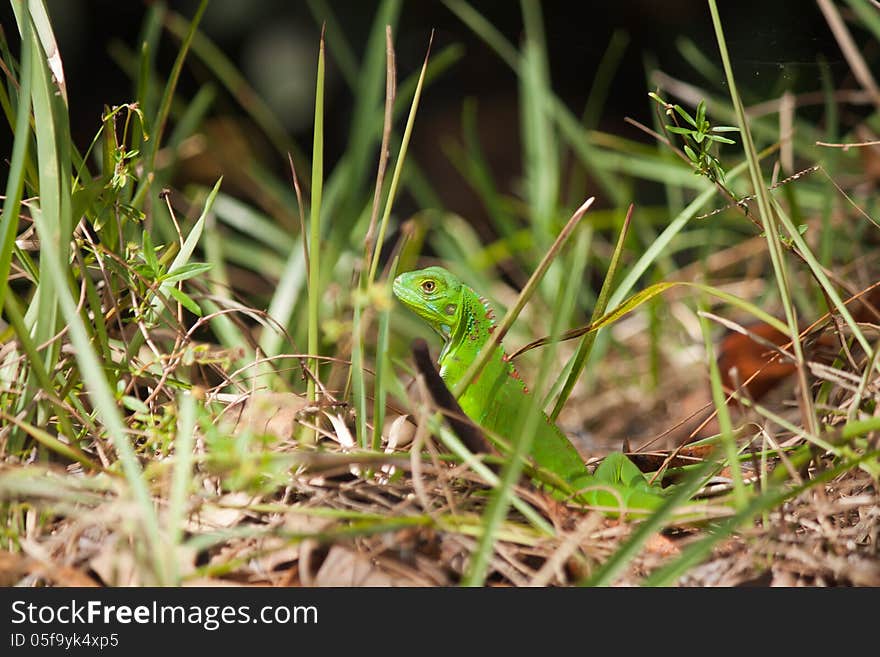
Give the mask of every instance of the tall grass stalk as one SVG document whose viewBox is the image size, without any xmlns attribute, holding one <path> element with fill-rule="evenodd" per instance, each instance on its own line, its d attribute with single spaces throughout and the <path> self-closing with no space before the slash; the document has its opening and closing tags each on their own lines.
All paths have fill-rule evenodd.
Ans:
<svg viewBox="0 0 880 657">
<path fill-rule="evenodd" d="M 491 338 L 485 345 L 457 383 L 452 393 L 459 398 L 485 366 L 494 351 L 499 345 L 522 310 L 537 288 L 545 273 L 581 220 L 592 205 L 595 199 L 591 196 L 575 212 L 563 228 L 550 248 L 519 294 L 515 303 L 504 316 L 493 333 Z"/>
<path fill-rule="evenodd" d="M 318 57 L 315 101 L 310 208 L 310 231 L 308 255 L 309 272 L 308 277 L 308 351 L 311 356 L 309 366 L 313 376 L 308 377 L 307 392 L 309 401 L 313 404 L 317 401 L 315 378 L 319 372 L 319 351 L 320 337 L 319 328 L 322 291 L 320 277 L 320 258 L 322 233 L 321 220 L 321 206 L 323 186 L 324 101 L 325 49 L 323 32 L 320 41 Z M 314 434 L 313 441 L 318 438 Z"/>
<path fill-rule="evenodd" d="M 433 37 L 432 33 L 412 102 L 392 175 L 383 213 L 379 226 L 368 277 L 369 282 L 375 281 L 381 253 L 381 248 L 387 230 L 393 204 L 396 195 L 412 132 L 426 74 Z"/>
<path fill-rule="evenodd" d="M 708 0 L 713 25 L 732 102 L 734 108 L 746 158 L 751 182 L 759 207 L 759 218 L 767 239 L 768 247 L 782 306 L 785 314 L 796 360 L 799 383 L 799 397 L 804 421 L 810 433 L 816 435 L 818 426 L 807 379 L 807 372 L 803 350 L 800 340 L 796 311 L 792 300 L 788 269 L 786 264 L 770 197 L 760 169 L 760 161 L 751 134 L 749 125 L 737 87 L 727 49 L 720 17 L 715 0 Z"/>
<path fill-rule="evenodd" d="M 579 291 L 579 284 L 586 266 L 587 256 L 586 250 L 572 254 L 569 271 L 573 274 L 568 283 L 559 289 L 553 307 L 551 330 L 551 346 L 544 351 L 535 384 L 535 393 L 528 398 L 528 402 L 518 410 L 516 426 L 520 428 L 512 438 L 512 449 L 501 472 L 499 485 L 493 489 L 492 497 L 483 515 L 483 532 L 463 580 L 465 586 L 480 586 L 484 584 L 499 529 L 515 496 L 513 489 L 523 471 L 524 459 L 531 449 L 539 423 L 545 421 L 543 414 L 543 391 L 547 380 L 552 378 L 552 371 L 556 365 L 556 339 L 570 320 Z"/>
<path fill-rule="evenodd" d="M 597 333 L 591 331 L 583 336 L 572 360 L 571 368 L 567 370 L 567 374 L 561 391 L 549 416 L 555 422 L 569 397 L 586 363 Z M 599 319 L 606 311 L 607 303 L 628 232 L 634 207 L 630 205 L 625 217 L 598 297 L 591 318 L 591 323 Z"/>
</svg>

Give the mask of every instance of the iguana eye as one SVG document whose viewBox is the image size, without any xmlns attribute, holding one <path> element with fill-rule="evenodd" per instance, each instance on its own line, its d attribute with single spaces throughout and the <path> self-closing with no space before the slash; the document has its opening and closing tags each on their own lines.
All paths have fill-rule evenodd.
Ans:
<svg viewBox="0 0 880 657">
<path fill-rule="evenodd" d="M 436 283 L 432 280 L 426 280 L 422 282 L 421 287 L 424 292 L 428 294 L 433 293 L 436 288 Z"/>
</svg>

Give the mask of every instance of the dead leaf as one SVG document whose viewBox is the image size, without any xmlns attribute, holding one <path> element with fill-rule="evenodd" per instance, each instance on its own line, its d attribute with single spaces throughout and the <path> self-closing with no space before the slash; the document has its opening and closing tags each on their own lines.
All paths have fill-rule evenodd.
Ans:
<svg viewBox="0 0 880 657">
<path fill-rule="evenodd" d="M 331 434 L 331 437 L 336 439 L 345 450 L 353 448 L 355 445 L 355 440 L 342 417 L 337 414 L 332 414 L 325 412 L 325 414 L 328 418 L 333 426 L 336 435 Z"/>
<path fill-rule="evenodd" d="M 252 501 L 253 496 L 244 492 L 236 492 L 224 495 L 217 500 L 215 504 L 206 504 L 201 507 L 198 513 L 193 515 L 192 519 L 188 526 L 188 530 L 194 533 L 214 530 L 218 528 L 227 528 L 237 525 L 244 517 L 246 513 L 245 507 Z"/>
<path fill-rule="evenodd" d="M 230 433 L 237 434 L 248 430 L 255 434 L 262 435 L 272 435 L 282 439 L 288 439 L 294 434 L 298 415 L 307 405 L 308 401 L 305 397 L 292 393 L 255 392 L 248 399 Z"/>
<path fill-rule="evenodd" d="M 89 561 L 89 565 L 98 575 L 103 583 L 109 586 L 143 586 L 138 567 L 138 560 L 131 550 L 131 546 L 126 540 L 113 537 L 108 537 L 98 554 Z M 197 554 L 193 548 L 181 545 L 169 559 L 173 558 L 178 573 L 184 576 L 194 571 Z"/>
<path fill-rule="evenodd" d="M 298 543 L 293 543 L 291 539 L 269 536 L 259 542 L 259 550 L 265 553 L 251 562 L 267 573 L 277 570 L 278 566 L 286 562 L 295 562 L 300 559 L 304 548 L 308 543 L 308 549 L 313 549 L 318 543 L 312 539 L 307 538 Z M 288 534 L 317 534 L 323 531 L 334 523 L 335 519 L 300 513 L 293 512 L 286 515 L 283 524 L 283 531 Z"/>
<path fill-rule="evenodd" d="M 413 441 L 415 435 L 416 429 L 415 425 L 408 421 L 410 415 L 399 415 L 393 419 L 389 424 L 386 420 L 384 436 L 386 440 L 386 452 L 390 452 L 408 445 Z"/>
<path fill-rule="evenodd" d="M 96 556 L 90 560 L 89 565 L 105 584 L 109 586 L 137 586 L 142 584 L 138 576 L 136 562 L 128 546 L 114 537 L 108 536 L 104 544 Z"/>
<path fill-rule="evenodd" d="M 379 568 L 368 559 L 348 548 L 335 544 L 330 550 L 313 580 L 312 584 L 316 586 L 333 587 L 350 587 L 354 586 L 367 587 L 413 586 L 419 584 L 410 578 L 402 575 L 394 575 Z"/>
<path fill-rule="evenodd" d="M 0 554 L 0 586 L 5 587 L 9 587 L 13 586 L 26 575 L 30 573 L 35 562 L 28 557 L 20 553 L 2 551 Z"/>
<path fill-rule="evenodd" d="M 658 533 L 649 537 L 645 544 L 645 551 L 652 554 L 666 557 L 679 554 L 680 550 L 676 543 L 671 540 L 667 537 Z"/>
<path fill-rule="evenodd" d="M 95 587 L 99 584 L 92 578 L 76 568 L 70 566 L 47 563 L 20 553 L 1 551 L 0 556 L 0 586 L 10 587 L 15 585 L 28 574 L 41 578 L 59 586 Z"/>
</svg>

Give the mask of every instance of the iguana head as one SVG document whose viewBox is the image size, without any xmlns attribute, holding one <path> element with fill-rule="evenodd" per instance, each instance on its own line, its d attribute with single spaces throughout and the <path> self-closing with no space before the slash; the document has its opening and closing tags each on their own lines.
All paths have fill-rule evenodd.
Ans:
<svg viewBox="0 0 880 657">
<path fill-rule="evenodd" d="M 402 303 L 428 323 L 432 328 L 449 339 L 455 325 L 457 312 L 461 299 L 462 283 L 452 274 L 442 267 L 435 266 L 400 274 L 393 282 L 393 292 Z"/>
</svg>

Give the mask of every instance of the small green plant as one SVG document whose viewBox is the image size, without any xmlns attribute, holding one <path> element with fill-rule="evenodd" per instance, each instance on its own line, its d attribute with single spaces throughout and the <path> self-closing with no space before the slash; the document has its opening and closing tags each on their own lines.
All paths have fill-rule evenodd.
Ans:
<svg viewBox="0 0 880 657">
<path fill-rule="evenodd" d="M 665 115 L 671 119 L 674 125 L 663 125 L 666 132 L 681 135 L 683 151 L 692 166 L 696 174 L 704 176 L 714 183 L 724 186 L 725 180 L 725 173 L 717 156 L 711 152 L 715 143 L 736 144 L 733 140 L 723 136 L 719 133 L 739 132 L 739 128 L 732 126 L 712 126 L 706 115 L 706 104 L 703 99 L 697 105 L 695 118 L 679 105 L 668 103 L 656 93 L 649 92 L 649 96 L 662 107 Z M 683 126 L 676 115 L 686 122 Z"/>
</svg>

